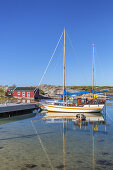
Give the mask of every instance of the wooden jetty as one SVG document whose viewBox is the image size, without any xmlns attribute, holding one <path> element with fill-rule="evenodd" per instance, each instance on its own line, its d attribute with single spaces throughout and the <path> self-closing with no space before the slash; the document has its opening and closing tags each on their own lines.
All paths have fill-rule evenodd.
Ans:
<svg viewBox="0 0 113 170">
<path fill-rule="evenodd" d="M 31 112 L 37 108 L 39 107 L 34 103 L 6 103 L 4 104 L 0 104 L 0 117 L 8 117 L 13 116 L 26 114 Z"/>
</svg>

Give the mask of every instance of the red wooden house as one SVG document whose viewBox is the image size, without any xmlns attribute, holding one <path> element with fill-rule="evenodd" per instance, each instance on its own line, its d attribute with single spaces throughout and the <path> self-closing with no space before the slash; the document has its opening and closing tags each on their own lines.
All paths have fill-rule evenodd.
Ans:
<svg viewBox="0 0 113 170">
<path fill-rule="evenodd" d="M 35 87 L 17 87 L 11 92 L 11 96 L 21 98 L 33 98 L 31 99 L 35 98 L 38 98 L 39 94 L 39 89 Z"/>
</svg>

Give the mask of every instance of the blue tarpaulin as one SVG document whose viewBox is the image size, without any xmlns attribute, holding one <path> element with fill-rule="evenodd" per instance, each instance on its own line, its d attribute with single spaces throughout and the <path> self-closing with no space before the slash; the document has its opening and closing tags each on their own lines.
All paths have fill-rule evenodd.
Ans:
<svg viewBox="0 0 113 170">
<path fill-rule="evenodd" d="M 77 95 L 80 96 L 78 95 L 89 94 L 90 92 L 91 91 L 85 92 L 73 92 L 75 93 L 67 92 L 65 89 L 63 92 L 63 96 L 62 94 L 61 97 L 64 96 L 68 96 Z M 100 93 L 104 93 L 108 91 L 108 90 L 99 91 L 95 91 L 93 88 L 92 92 L 93 94 Z"/>
<path fill-rule="evenodd" d="M 65 90 L 64 89 L 63 94 L 62 96 L 66 96 L 77 95 L 81 95 L 90 93 L 90 91 L 86 92 L 76 92 L 72 93 L 68 92 Z"/>
<path fill-rule="evenodd" d="M 107 90 L 99 91 L 95 91 L 93 88 L 92 92 L 93 94 L 100 93 L 104 93 L 109 91 Z"/>
</svg>

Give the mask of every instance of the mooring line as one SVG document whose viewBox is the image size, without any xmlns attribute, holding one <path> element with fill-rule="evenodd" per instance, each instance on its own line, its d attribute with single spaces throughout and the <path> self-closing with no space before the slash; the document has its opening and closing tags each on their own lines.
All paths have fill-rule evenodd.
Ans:
<svg viewBox="0 0 113 170">
<path fill-rule="evenodd" d="M 44 146 L 40 137 L 31 119 L 31 124 L 36 133 L 37 137 L 38 138 L 42 148 L 46 156 L 50 166 L 52 170 L 54 170 L 53 166 L 52 165 L 51 161 L 49 157 L 45 147 Z"/>
</svg>

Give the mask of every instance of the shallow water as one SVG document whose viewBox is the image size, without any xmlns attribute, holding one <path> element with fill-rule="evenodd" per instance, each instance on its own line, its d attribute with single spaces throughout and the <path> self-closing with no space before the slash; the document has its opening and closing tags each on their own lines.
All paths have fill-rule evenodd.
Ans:
<svg viewBox="0 0 113 170">
<path fill-rule="evenodd" d="M 106 113 L 98 114 L 86 115 L 86 121 L 77 121 L 73 115 L 67 118 L 67 114 L 62 117 L 54 113 L 51 116 L 51 113 L 45 114 L 38 114 L 35 116 L 34 114 L 16 117 L 8 119 L 4 119 L 0 120 L 0 169 L 6 170 L 21 169 L 19 170 L 32 169 L 49 169 L 78 170 L 83 169 L 90 170 L 113 169 L 113 110 L 113 106 L 107 106 Z"/>
</svg>

